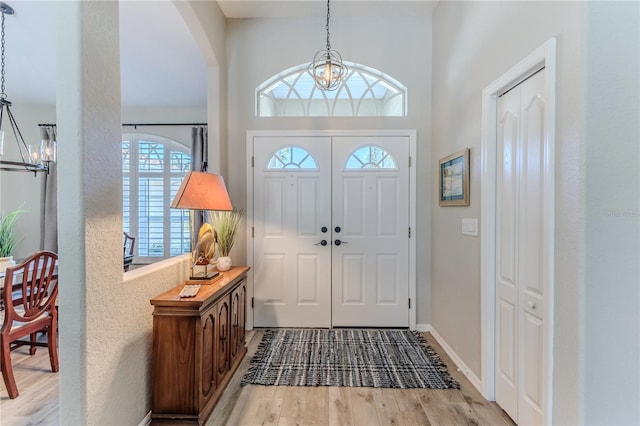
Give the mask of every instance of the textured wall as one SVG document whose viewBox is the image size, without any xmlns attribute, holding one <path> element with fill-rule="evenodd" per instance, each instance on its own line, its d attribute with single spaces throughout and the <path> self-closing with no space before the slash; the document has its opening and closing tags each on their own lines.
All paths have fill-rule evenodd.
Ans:
<svg viewBox="0 0 640 426">
<path fill-rule="evenodd" d="M 152 319 L 149 298 L 177 284 L 188 274 L 185 258 L 172 259 L 128 274 L 124 280 L 122 271 L 121 166 L 121 125 L 118 41 L 118 4 L 114 2 L 65 2 L 58 4 L 59 42 L 62 47 L 59 52 L 57 117 L 60 143 L 59 148 L 60 313 L 60 420 L 61 424 L 137 424 L 150 409 L 149 367 Z M 93 53 L 98 50 L 102 52 L 98 57 Z"/>
<path fill-rule="evenodd" d="M 587 2 L 586 19 L 589 30 L 588 37 L 586 88 L 587 98 L 585 143 L 586 171 L 586 226 L 584 370 L 584 424 L 640 425 L 640 141 L 640 2 L 615 3 Z"/>
<path fill-rule="evenodd" d="M 549 38 L 557 36 L 556 185 L 555 297 L 554 362 L 554 422 L 561 424 L 579 424 L 580 391 L 581 279 L 583 269 L 584 214 L 582 204 L 583 109 L 585 104 L 582 84 L 583 70 L 584 29 L 582 25 L 583 2 L 441 2 L 433 15 L 433 162 L 463 147 L 471 147 L 471 202 L 469 207 L 442 208 L 437 205 L 437 173 L 432 174 L 432 325 L 477 376 L 481 376 L 480 317 L 480 238 L 461 236 L 460 229 L 461 217 L 480 217 L 480 155 L 482 90 Z"/>
</svg>

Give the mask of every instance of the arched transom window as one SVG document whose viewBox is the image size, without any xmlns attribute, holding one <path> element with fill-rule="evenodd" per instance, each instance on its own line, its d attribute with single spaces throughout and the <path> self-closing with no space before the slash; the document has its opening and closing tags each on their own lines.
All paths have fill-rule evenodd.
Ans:
<svg viewBox="0 0 640 426">
<path fill-rule="evenodd" d="M 260 85 L 256 90 L 256 114 L 260 117 L 338 116 L 407 116 L 407 88 L 391 77 L 375 69 L 359 64 L 345 62 L 350 70 L 343 84 L 336 91 L 322 91 L 317 89 L 312 78 L 307 71 L 308 64 L 302 64 L 288 69 L 272 77 Z"/>
<path fill-rule="evenodd" d="M 269 158 L 266 169 L 269 170 L 294 169 L 317 170 L 317 162 L 309 152 L 302 148 L 297 146 L 285 146 L 275 151 Z"/>
<path fill-rule="evenodd" d="M 374 169 L 391 169 L 395 170 L 398 168 L 396 160 L 384 149 L 378 146 L 372 145 L 368 145 L 360 147 L 351 153 L 347 160 L 345 168 L 347 170 Z"/>
</svg>

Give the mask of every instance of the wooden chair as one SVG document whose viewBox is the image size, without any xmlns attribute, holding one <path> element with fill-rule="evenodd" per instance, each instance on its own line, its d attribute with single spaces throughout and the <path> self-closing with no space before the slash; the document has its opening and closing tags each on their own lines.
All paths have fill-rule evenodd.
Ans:
<svg viewBox="0 0 640 426">
<path fill-rule="evenodd" d="M 134 255 L 135 237 L 133 237 L 126 232 L 123 232 L 123 260 L 124 272 L 128 271 L 133 259 Z"/>
<path fill-rule="evenodd" d="M 48 346 L 52 372 L 57 372 L 59 368 L 57 340 L 57 333 L 58 311 L 56 305 L 58 293 L 57 256 L 54 252 L 40 251 L 28 258 L 21 264 L 8 268 L 4 282 L 3 294 L 5 302 L 4 320 L 0 332 L 0 357 L 2 374 L 10 398 L 14 400 L 19 394 L 13 372 L 10 352 L 18 347 L 26 345 L 30 346 L 29 354 L 35 354 L 36 346 Z M 37 342 L 37 335 L 40 332 L 47 334 L 47 342 Z M 28 336 L 30 340 L 18 340 Z"/>
</svg>

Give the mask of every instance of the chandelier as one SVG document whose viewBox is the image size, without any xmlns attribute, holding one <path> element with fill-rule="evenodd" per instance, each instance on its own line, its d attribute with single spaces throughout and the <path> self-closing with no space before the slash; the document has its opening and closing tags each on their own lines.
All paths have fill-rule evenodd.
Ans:
<svg viewBox="0 0 640 426">
<path fill-rule="evenodd" d="M 327 0 L 327 10 L 326 31 L 327 35 L 326 44 L 326 49 L 318 51 L 314 56 L 313 60 L 308 67 L 308 71 L 311 75 L 317 88 L 324 91 L 332 91 L 337 89 L 347 75 L 348 70 L 342 61 L 341 55 L 335 50 L 331 50 L 329 25 L 330 21 L 330 13 L 329 0 Z"/>
<path fill-rule="evenodd" d="M 14 9 L 4 2 L 0 2 L 1 21 L 0 42 L 0 170 L 5 171 L 10 171 L 33 172 L 34 176 L 38 172 L 49 172 L 50 163 L 55 162 L 56 158 L 56 141 L 45 139 L 34 145 L 27 145 L 11 111 L 12 103 L 6 99 L 5 84 L 5 15 L 14 15 Z M 17 145 L 21 161 L 10 161 L 4 159 L 4 141 L 5 133 L 2 127 L 5 110 L 13 134 Z"/>
</svg>

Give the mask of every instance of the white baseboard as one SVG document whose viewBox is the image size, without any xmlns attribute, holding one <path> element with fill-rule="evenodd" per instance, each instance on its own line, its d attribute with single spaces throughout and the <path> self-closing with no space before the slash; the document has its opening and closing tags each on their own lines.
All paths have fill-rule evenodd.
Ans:
<svg viewBox="0 0 640 426">
<path fill-rule="evenodd" d="M 151 424 L 151 412 L 150 410 L 147 414 L 138 425 L 139 426 L 147 426 Z"/>
<path fill-rule="evenodd" d="M 427 324 L 426 327 L 431 334 L 434 338 L 456 365 L 458 367 L 458 371 L 462 372 L 468 379 L 475 388 L 482 394 L 482 382 L 469 368 L 463 361 L 430 324 Z"/>
<path fill-rule="evenodd" d="M 416 331 L 421 332 L 427 332 L 431 331 L 431 327 L 430 324 L 416 324 Z"/>
</svg>

